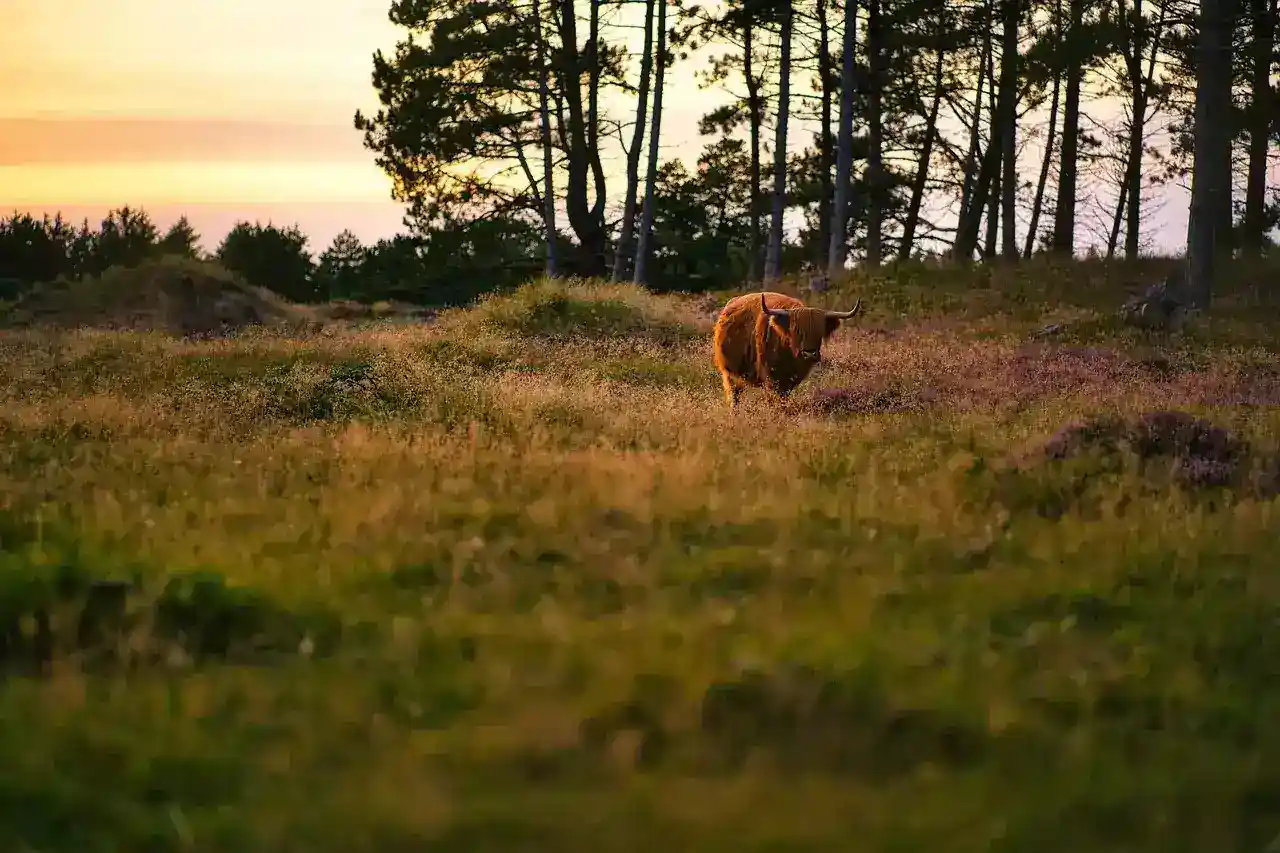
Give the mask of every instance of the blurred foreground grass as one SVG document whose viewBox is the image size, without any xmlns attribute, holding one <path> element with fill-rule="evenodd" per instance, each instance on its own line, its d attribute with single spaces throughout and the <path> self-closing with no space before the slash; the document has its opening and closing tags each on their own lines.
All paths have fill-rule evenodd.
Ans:
<svg viewBox="0 0 1280 853">
<path fill-rule="evenodd" d="M 0 340 L 0 721 L 0 851 L 641 851 L 656 847 L 705 851 L 1261 851 L 1280 831 L 1280 601 L 1274 502 L 1224 488 L 1190 491 L 1153 479 L 1129 457 L 1008 469 L 1068 420 L 1092 413 L 1187 409 L 1233 430 L 1262 458 L 1276 454 L 1280 373 L 1270 312 L 1247 270 L 1213 317 L 1165 339 L 1118 330 L 1105 311 L 1151 271 L 1091 264 L 1039 265 L 992 274 L 916 268 L 844 284 L 822 298 L 831 305 L 866 295 L 867 321 L 839 333 L 801 397 L 827 386 L 850 389 L 851 407 L 777 414 L 752 394 L 736 418 L 726 412 L 710 360 L 707 306 L 621 287 L 536 284 L 423 327 L 376 323 L 293 339 L 264 332 L 200 343 L 144 334 L 21 331 Z M 1027 345 L 1027 333 L 1049 321 L 1065 321 L 1060 343 Z"/>
</svg>

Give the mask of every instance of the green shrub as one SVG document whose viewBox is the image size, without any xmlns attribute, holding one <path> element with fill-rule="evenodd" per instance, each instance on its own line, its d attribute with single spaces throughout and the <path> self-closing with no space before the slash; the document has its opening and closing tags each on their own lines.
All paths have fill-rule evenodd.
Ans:
<svg viewBox="0 0 1280 853">
<path fill-rule="evenodd" d="M 473 308 L 467 309 L 465 322 L 477 324 L 480 328 L 526 336 L 605 338 L 630 335 L 639 335 L 664 343 L 675 343 L 690 339 L 701 334 L 691 319 L 675 308 L 672 300 L 662 298 L 636 286 L 556 280 L 541 280 L 523 286 L 508 294 L 486 296 Z"/>
</svg>

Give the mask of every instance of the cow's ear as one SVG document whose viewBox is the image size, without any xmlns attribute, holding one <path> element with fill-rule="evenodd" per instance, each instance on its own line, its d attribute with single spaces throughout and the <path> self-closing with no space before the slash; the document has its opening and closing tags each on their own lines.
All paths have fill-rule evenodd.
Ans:
<svg viewBox="0 0 1280 853">
<path fill-rule="evenodd" d="M 775 314 L 771 315 L 772 320 L 781 330 L 785 331 L 789 330 L 791 316 L 789 312 L 785 312 L 783 313 Z"/>
<path fill-rule="evenodd" d="M 825 320 L 825 324 L 824 337 L 829 337 L 839 328 L 842 322 L 839 318 L 835 318 L 828 316 Z"/>
</svg>

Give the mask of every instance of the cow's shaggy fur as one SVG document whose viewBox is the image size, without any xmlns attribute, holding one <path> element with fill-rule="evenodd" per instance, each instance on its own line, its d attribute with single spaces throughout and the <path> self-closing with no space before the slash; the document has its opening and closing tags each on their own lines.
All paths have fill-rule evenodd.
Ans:
<svg viewBox="0 0 1280 853">
<path fill-rule="evenodd" d="M 725 396 L 731 409 L 736 406 L 741 395 L 747 387 L 760 387 L 779 400 L 786 399 L 808 375 L 821 358 L 821 346 L 839 327 L 842 321 L 857 313 L 857 305 L 852 312 L 833 312 L 807 307 L 799 299 L 777 292 L 744 294 L 731 300 L 724 306 L 714 328 L 713 341 L 715 363 L 721 375 Z"/>
</svg>

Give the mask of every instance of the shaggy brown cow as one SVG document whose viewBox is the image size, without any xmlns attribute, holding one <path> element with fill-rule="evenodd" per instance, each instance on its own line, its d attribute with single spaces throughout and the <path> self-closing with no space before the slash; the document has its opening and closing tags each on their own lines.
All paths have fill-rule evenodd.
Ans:
<svg viewBox="0 0 1280 853">
<path fill-rule="evenodd" d="M 860 299 L 848 313 L 806 307 L 799 299 L 777 292 L 762 292 L 758 298 L 753 294 L 735 297 L 724 306 L 714 328 L 713 338 L 715 363 L 721 374 L 726 399 L 732 410 L 747 387 L 760 387 L 780 399 L 785 399 L 808 375 L 821 358 L 821 345 L 846 320 L 853 318 L 859 311 Z"/>
</svg>

